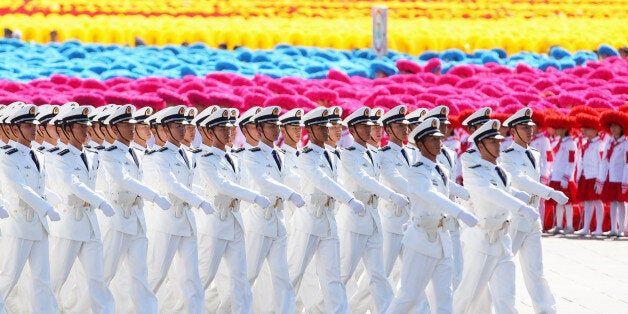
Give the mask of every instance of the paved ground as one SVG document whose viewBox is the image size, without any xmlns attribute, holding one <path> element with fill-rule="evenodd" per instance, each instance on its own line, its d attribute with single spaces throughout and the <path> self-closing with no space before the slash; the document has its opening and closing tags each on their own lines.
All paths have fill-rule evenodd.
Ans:
<svg viewBox="0 0 628 314">
<path fill-rule="evenodd" d="M 556 299 L 559 313 L 628 313 L 628 238 L 584 237 L 570 236 L 543 236 L 543 248 L 545 268 L 545 273 Z M 520 313 L 533 313 L 532 305 L 524 284 L 519 265 L 517 260 L 517 308 Z"/>
</svg>

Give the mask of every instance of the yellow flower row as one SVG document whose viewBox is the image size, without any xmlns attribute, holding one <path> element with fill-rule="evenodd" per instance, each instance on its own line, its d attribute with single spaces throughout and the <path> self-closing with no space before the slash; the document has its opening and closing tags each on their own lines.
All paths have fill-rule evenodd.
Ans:
<svg viewBox="0 0 628 314">
<path fill-rule="evenodd" d="M 61 41 L 76 39 L 81 41 L 132 45 L 134 36 L 142 37 L 149 44 L 159 45 L 204 42 L 212 48 L 226 42 L 229 48 L 240 45 L 255 49 L 268 49 L 281 42 L 294 45 L 328 47 L 341 49 L 366 48 L 371 46 L 371 18 L 335 19 L 309 18 L 275 18 L 179 17 L 166 16 L 154 17 L 132 16 L 77 16 L 36 14 L 31 16 L 17 14 L 2 16 L 0 26 L 21 30 L 24 41 L 48 42 L 50 31 L 57 30 Z M 389 21 L 389 49 L 414 54 L 418 54 L 426 50 L 443 50 L 449 48 L 458 48 L 468 52 L 479 49 L 501 47 L 512 53 L 522 51 L 546 52 L 553 45 L 559 45 L 571 51 L 582 49 L 593 50 L 602 42 L 617 47 L 628 44 L 628 24 L 625 19 L 617 18 L 596 19 L 559 17 L 526 19 L 513 17 L 508 19 L 489 20 L 479 19 L 463 19 L 437 20 L 423 18 L 411 19 L 393 19 Z"/>
<path fill-rule="evenodd" d="M 230 1 L 208 0 L 162 0 L 140 1 L 116 0 L 36 0 L 27 1 L 0 0 L 0 8 L 5 8 L 12 12 L 28 13 L 47 12 L 66 14 L 80 13 L 111 14 L 150 14 L 154 13 L 175 15 L 186 14 L 208 14 L 218 16 L 238 16 L 249 17 L 253 16 L 284 17 L 299 16 L 303 17 L 346 18 L 366 17 L 370 15 L 370 8 L 375 4 L 382 4 L 389 7 L 391 17 L 400 18 L 426 17 L 435 19 L 458 17 L 474 18 L 549 17 L 560 15 L 572 17 L 615 18 L 628 17 L 628 5 L 625 0 L 587 0 L 575 1 L 571 0 L 553 1 L 514 1 L 510 2 L 495 0 L 459 1 L 380 1 L 312 0 L 278 0 L 274 1 L 260 0 L 234 0 Z"/>
</svg>

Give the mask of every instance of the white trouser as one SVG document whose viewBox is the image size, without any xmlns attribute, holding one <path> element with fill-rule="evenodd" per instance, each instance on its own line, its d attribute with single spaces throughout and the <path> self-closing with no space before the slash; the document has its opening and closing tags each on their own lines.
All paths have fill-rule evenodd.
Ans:
<svg viewBox="0 0 628 314">
<path fill-rule="evenodd" d="M 247 269 L 248 278 L 251 285 L 253 286 L 259 274 L 264 261 L 267 261 L 272 275 L 273 297 L 274 303 L 268 304 L 271 308 L 266 308 L 260 309 L 264 312 L 291 313 L 295 313 L 296 309 L 296 299 L 294 291 L 290 281 L 287 259 L 286 235 L 281 236 L 274 238 L 268 237 L 252 232 L 248 232 L 245 237 Z"/>
<path fill-rule="evenodd" d="M 303 275 L 306 268 L 314 255 L 316 255 L 316 269 L 327 313 L 349 313 L 346 290 L 340 276 L 340 261 L 339 240 L 335 237 L 320 237 L 303 232 L 299 230 L 294 230 L 292 235 L 293 239 L 288 252 L 288 259 L 290 276 L 294 289 L 298 293 Z"/>
<path fill-rule="evenodd" d="M 220 309 L 231 308 L 231 313 L 252 313 L 252 295 L 249 281 L 247 277 L 244 235 L 240 227 L 236 227 L 234 241 L 220 239 L 207 235 L 200 235 L 199 240 L 199 270 L 201 274 L 201 281 L 204 288 L 207 291 L 214 280 L 223 258 L 229 271 L 229 291 L 219 291 L 219 295 L 221 300 Z M 221 313 L 226 310 L 219 310 Z"/>
<path fill-rule="evenodd" d="M 395 275 L 391 276 L 396 265 L 398 265 L 397 261 L 400 261 L 400 257 L 402 249 L 403 234 L 398 234 L 387 231 L 383 231 L 383 262 L 385 274 L 393 288 L 393 292 L 399 281 L 399 265 L 395 271 Z M 357 281 L 357 291 L 354 295 L 350 296 L 350 305 L 353 311 L 364 312 L 370 309 L 373 311 L 375 306 L 374 302 L 370 294 L 370 281 L 367 274 L 363 273 Z"/>
<path fill-rule="evenodd" d="M 452 242 L 453 256 L 453 272 L 452 289 L 455 291 L 461 280 L 464 266 L 464 261 L 462 253 L 461 243 L 460 236 L 460 229 L 457 223 L 453 222 L 452 224 L 455 224 L 455 227 L 449 228 L 450 233 Z"/>
<path fill-rule="evenodd" d="M 517 313 L 515 306 L 515 267 L 512 254 L 509 250 L 497 256 L 486 254 L 473 248 L 467 248 L 463 250 L 463 256 L 465 263 L 462 280 L 454 294 L 454 313 L 458 314 L 469 313 L 484 313 L 481 311 L 486 310 L 485 298 L 486 291 L 489 287 L 493 305 L 496 313 L 504 314 L 511 313 Z"/>
<path fill-rule="evenodd" d="M 375 303 L 375 313 L 384 313 L 388 307 L 392 298 L 393 294 L 392 288 L 384 271 L 383 262 L 382 247 L 383 243 L 382 234 L 375 228 L 373 235 L 365 235 L 356 233 L 346 230 L 339 230 L 340 248 L 341 280 L 346 285 L 351 278 L 359 261 L 362 260 L 366 271 L 371 279 L 369 284 L 371 295 Z"/>
<path fill-rule="evenodd" d="M 2 254 L 0 254 L 0 308 L 4 307 L 1 299 L 7 299 L 13 290 L 19 279 L 23 269 L 27 261 L 29 262 L 31 276 L 27 276 L 31 279 L 34 295 L 29 296 L 28 305 L 33 313 L 58 313 L 58 306 L 51 285 L 49 255 L 49 245 L 48 238 L 44 237 L 41 241 L 33 241 L 5 235 L 1 242 Z"/>
<path fill-rule="evenodd" d="M 113 229 L 106 229 L 103 235 L 105 266 L 104 272 L 105 276 L 105 281 L 108 285 L 114 280 L 121 283 L 118 285 L 111 285 L 110 289 L 116 301 L 116 312 L 121 313 L 157 313 L 158 308 L 157 299 L 148 283 L 147 251 L 148 247 L 148 241 L 144 232 L 139 232 L 135 235 L 126 234 Z M 115 288 L 124 286 L 129 290 L 120 290 Z M 124 270 L 121 266 L 124 265 Z"/>
<path fill-rule="evenodd" d="M 189 313 L 203 313 L 203 308 L 204 292 L 201 283 L 199 272 L 197 239 L 196 235 L 187 237 L 181 236 L 177 236 L 157 231 L 148 231 L 147 236 L 149 241 L 147 258 L 148 262 L 148 283 L 154 293 L 157 295 L 170 269 L 172 269 L 169 277 L 173 282 L 174 287 L 182 297 L 183 308 L 182 312 Z M 158 299 L 160 306 L 167 301 Z"/>
<path fill-rule="evenodd" d="M 541 233 L 538 231 L 528 233 L 512 229 L 511 231 L 512 243 L 512 251 L 514 255 L 519 254 L 519 258 L 526 287 L 531 298 L 536 313 L 556 313 L 556 303 L 547 281 L 543 273 L 543 264 L 541 238 Z"/>
<path fill-rule="evenodd" d="M 388 313 L 408 313 L 415 307 L 425 309 L 429 312 L 429 307 L 421 303 L 426 301 L 425 291 L 430 281 L 434 290 L 435 304 L 430 304 L 433 309 L 438 313 L 452 313 L 453 295 L 451 284 L 453 272 L 453 260 L 451 257 L 437 258 L 427 256 L 409 248 L 404 248 L 402 259 L 403 264 L 401 275 L 401 284 L 387 312 Z"/>
<path fill-rule="evenodd" d="M 65 283 L 77 257 L 82 267 L 82 273 L 87 281 L 90 305 L 93 313 L 114 313 L 114 299 L 104 280 L 104 267 L 103 246 L 101 241 L 97 239 L 93 239 L 88 241 L 80 241 L 72 240 L 50 236 L 50 261 L 51 279 L 53 290 L 59 301 L 59 306 L 64 308 L 61 296 L 61 290 Z"/>
</svg>

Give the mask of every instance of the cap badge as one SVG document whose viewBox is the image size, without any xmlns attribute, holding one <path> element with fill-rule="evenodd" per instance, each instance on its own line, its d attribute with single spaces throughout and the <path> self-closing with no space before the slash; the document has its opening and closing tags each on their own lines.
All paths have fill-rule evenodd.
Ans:
<svg viewBox="0 0 628 314">
<path fill-rule="evenodd" d="M 226 109 L 224 112 L 223 110 L 222 116 L 223 118 L 227 118 L 229 115 L 229 113 Z"/>
<path fill-rule="evenodd" d="M 301 110 L 297 110 L 295 113 L 295 117 L 301 117 L 302 113 L 302 112 Z"/>
<path fill-rule="evenodd" d="M 529 109 L 528 108 L 525 112 L 525 116 L 527 117 L 531 117 L 531 110 Z"/>
<path fill-rule="evenodd" d="M 34 115 L 36 110 L 36 109 L 35 107 L 31 107 L 30 111 L 29 109 L 29 114 Z"/>
<path fill-rule="evenodd" d="M 334 115 L 339 115 L 339 108 L 335 108 L 333 112 Z"/>
<path fill-rule="evenodd" d="M 405 115 L 406 113 L 406 109 L 405 107 L 401 107 L 399 110 L 399 114 Z"/>
<path fill-rule="evenodd" d="M 491 112 L 491 110 L 490 109 L 486 109 L 484 114 L 485 116 L 489 116 Z"/>
<path fill-rule="evenodd" d="M 437 120 L 433 120 L 432 123 L 432 127 L 436 128 L 438 123 L 437 124 Z"/>
<path fill-rule="evenodd" d="M 89 110 L 90 109 L 87 108 L 83 109 L 82 114 L 82 115 L 87 116 L 89 112 Z"/>
<path fill-rule="evenodd" d="M 53 114 L 55 114 L 55 115 L 59 113 L 59 108 L 58 107 L 54 107 L 53 110 Z"/>
<path fill-rule="evenodd" d="M 278 115 L 279 113 L 279 108 L 275 108 L 272 112 L 273 115 Z"/>
<path fill-rule="evenodd" d="M 327 110 L 324 110 L 322 113 L 322 117 L 327 117 L 329 114 Z"/>
<path fill-rule="evenodd" d="M 185 108 L 181 107 L 179 111 L 179 114 L 183 115 L 185 112 Z"/>
<path fill-rule="evenodd" d="M 499 126 L 499 122 L 496 121 L 494 122 L 493 123 L 492 129 L 494 130 L 497 130 Z"/>
<path fill-rule="evenodd" d="M 442 114 L 446 114 L 447 112 L 447 108 L 445 107 L 443 107 L 440 112 Z"/>
<path fill-rule="evenodd" d="M 370 114 L 369 109 L 365 109 L 363 113 L 364 116 L 369 116 Z"/>
<path fill-rule="evenodd" d="M 126 114 L 130 114 L 131 112 L 131 108 L 129 105 L 126 109 Z"/>
</svg>

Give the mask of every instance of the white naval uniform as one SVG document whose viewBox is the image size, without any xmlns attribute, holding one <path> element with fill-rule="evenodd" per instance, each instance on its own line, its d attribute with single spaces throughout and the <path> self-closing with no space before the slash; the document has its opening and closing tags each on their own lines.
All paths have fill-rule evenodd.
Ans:
<svg viewBox="0 0 628 314">
<path fill-rule="evenodd" d="M 202 197 L 192 191 L 192 172 L 188 162 L 181 154 L 182 149 L 167 141 L 162 148 L 157 147 L 144 157 L 144 183 L 161 195 L 167 195 L 173 205 L 169 210 L 163 210 L 152 202 L 147 202 L 145 209 L 147 227 L 148 249 L 148 282 L 153 292 L 157 294 L 172 265 L 172 278 L 178 291 L 182 294 L 183 311 L 189 313 L 203 313 L 203 307 L 204 293 L 199 274 L 198 263 L 197 228 L 194 214 L 190 208 L 200 206 L 204 201 Z M 159 300 L 160 307 L 167 300 Z"/>
<path fill-rule="evenodd" d="M 421 307 L 427 286 L 431 281 L 434 292 L 436 304 L 431 304 L 434 313 L 451 313 L 453 300 L 452 280 L 454 270 L 452 241 L 448 230 L 447 215 L 455 217 L 462 211 L 461 207 L 449 200 L 449 187 L 451 183 L 444 166 L 421 156 L 418 161 L 409 171 L 407 192 L 411 200 L 411 219 L 404 234 L 403 243 L 404 247 L 402 256 L 403 264 L 401 279 L 401 284 L 387 313 L 407 313 L 416 306 Z"/>
<path fill-rule="evenodd" d="M 384 270 L 382 248 L 383 244 L 381 220 L 378 211 L 378 202 L 380 197 L 388 198 L 394 191 L 378 182 L 380 170 L 378 166 L 376 153 L 366 147 L 355 143 L 341 151 L 340 170 L 344 179 L 343 187 L 348 191 L 353 194 L 354 198 L 366 205 L 364 213 L 356 214 L 347 204 L 340 204 L 337 215 L 340 246 L 341 277 L 345 286 L 352 277 L 359 262 L 363 261 L 370 280 L 371 295 L 375 302 L 375 311 L 382 314 L 387 309 L 393 294 L 391 287 Z"/>
<path fill-rule="evenodd" d="M 197 161 L 198 176 L 194 179 L 195 185 L 201 187 L 207 199 L 212 201 L 217 212 L 211 215 L 201 215 L 198 220 L 199 232 L 199 268 L 204 289 L 208 291 L 210 284 L 214 281 L 221 262 L 223 258 L 229 271 L 230 291 L 220 291 L 221 309 L 230 306 L 233 313 L 252 313 L 252 297 L 250 285 L 247 274 L 244 233 L 244 227 L 241 214 L 239 210 L 241 200 L 252 203 L 258 194 L 240 185 L 240 172 L 234 156 L 217 148 L 200 144 L 203 152 Z M 234 165 L 232 166 L 225 156 L 227 153 L 231 159 Z"/>
<path fill-rule="evenodd" d="M 274 302 L 265 304 L 269 308 L 262 308 L 264 312 L 292 313 L 296 311 L 296 297 L 289 278 L 287 258 L 287 232 L 284 220 L 283 210 L 290 197 L 296 191 L 283 184 L 291 169 L 286 168 L 284 153 L 275 147 L 270 147 L 261 141 L 257 147 L 247 150 L 243 153 L 243 170 L 249 173 L 250 181 L 241 183 L 246 187 L 259 192 L 270 200 L 270 206 L 266 209 L 262 209 L 256 204 L 246 205 L 242 213 L 246 232 L 245 237 L 247 264 L 247 272 L 249 281 L 253 286 L 259 274 L 264 261 L 267 261 L 271 271 L 274 294 L 272 298 Z"/>
<path fill-rule="evenodd" d="M 49 230 L 45 212 L 52 209 L 52 205 L 46 202 L 45 175 L 44 165 L 31 148 L 15 142 L 10 141 L 11 149 L 4 150 L 0 162 L 3 186 L 3 199 L 7 204 L 8 218 L 0 220 L 0 229 L 4 231 L 1 245 L 3 253 L 0 257 L 0 300 L 8 298 L 19 279 L 26 262 L 29 261 L 31 283 L 34 294 L 29 299 L 29 310 L 35 313 L 56 313 L 59 309 L 51 286 L 48 236 Z M 37 157 L 37 166 L 31 155 Z"/>
<path fill-rule="evenodd" d="M 513 255 L 519 254 L 525 284 L 533 302 L 536 313 L 556 313 L 556 303 L 543 272 L 543 265 L 541 239 L 541 226 L 540 221 L 532 222 L 515 214 L 512 219 L 510 233 L 512 240 L 512 249 Z M 512 186 L 533 196 L 532 208 L 538 209 L 540 198 L 548 199 L 553 189 L 540 183 L 540 153 L 532 148 L 525 148 L 514 142 L 501 155 L 501 159 L 504 170 L 510 173 L 512 180 Z"/>
<path fill-rule="evenodd" d="M 526 204 L 512 196 L 513 190 L 510 186 L 510 179 L 505 171 L 502 172 L 506 182 L 502 181 L 495 165 L 481 158 L 477 164 L 469 167 L 464 171 L 465 186 L 469 191 L 476 215 L 479 220 L 478 226 L 473 228 L 466 228 L 461 235 L 465 265 L 462 279 L 454 294 L 454 313 L 479 313 L 485 306 L 486 289 L 490 286 L 492 301 L 496 313 L 516 313 L 515 306 L 515 268 L 512 252 L 511 238 L 508 233 L 509 221 L 512 212 L 516 213 L 519 209 Z"/>
<path fill-rule="evenodd" d="M 104 280 L 104 267 L 103 246 L 97 217 L 94 210 L 105 202 L 105 199 L 94 191 L 96 180 L 96 169 L 91 162 L 86 165 L 80 154 L 84 153 L 71 145 L 63 145 L 58 153 L 46 160 L 47 167 L 50 172 L 50 189 L 60 196 L 62 200 L 61 204 L 57 207 L 61 217 L 60 221 L 50 222 L 50 264 L 52 285 L 61 308 L 65 306 L 60 298 L 60 292 L 67 279 L 76 258 L 79 258 L 87 284 L 90 297 L 90 307 L 94 313 L 114 313 L 114 302 L 113 297 Z"/>
<path fill-rule="evenodd" d="M 151 201 L 159 194 L 142 183 L 143 172 L 140 165 L 142 155 L 137 155 L 134 149 L 135 159 L 129 151 L 129 147 L 122 143 L 115 141 L 110 147 L 99 152 L 101 167 L 107 175 L 105 197 L 114 207 L 115 215 L 111 217 L 99 217 L 103 233 L 103 237 L 105 264 L 105 280 L 108 284 L 116 277 L 130 290 L 122 291 L 112 288 L 112 292 L 116 301 L 116 312 L 157 313 L 157 299 L 148 284 L 147 254 L 148 242 L 146 235 L 146 222 L 143 209 L 144 200 Z M 132 303 L 120 302 L 123 298 L 129 298 Z"/>
<path fill-rule="evenodd" d="M 403 234 L 403 225 L 409 220 L 409 207 L 399 208 L 393 203 L 386 199 L 382 199 L 380 203 L 381 218 L 383 231 L 383 247 L 384 267 L 387 278 L 391 273 L 394 265 L 398 257 L 401 253 Z M 385 185 L 398 192 L 405 192 L 407 188 L 409 171 L 411 167 L 416 161 L 413 153 L 405 145 L 402 147 L 390 141 L 389 144 L 380 150 L 381 167 L 380 182 Z M 402 153 L 402 149 L 406 151 L 407 161 Z"/>
<path fill-rule="evenodd" d="M 284 184 L 293 190 L 298 191 L 300 187 L 300 178 L 298 174 L 297 161 L 298 156 L 301 152 L 299 150 L 288 145 L 284 144 L 280 148 L 284 150 L 284 166 L 287 172 L 286 176 L 284 178 Z M 290 234 L 291 230 L 290 223 L 295 207 L 293 204 L 288 203 L 284 204 L 284 208 L 283 212 L 284 216 L 284 220 L 288 234 Z"/>
<path fill-rule="evenodd" d="M 316 267 L 327 313 L 345 313 L 349 312 L 345 286 L 341 280 L 339 243 L 336 222 L 334 215 L 336 201 L 347 203 L 354 197 L 336 182 L 338 174 L 338 166 L 330 151 L 325 158 L 325 149 L 316 145 L 310 144 L 304 148 L 298 158 L 298 170 L 301 177 L 309 180 L 301 180 L 301 193 L 304 197 L 306 203 L 304 207 L 296 209 L 292 221 L 294 229 L 290 246 L 288 250 L 289 271 L 293 286 L 298 294 L 303 275 L 313 256 L 316 255 Z"/>
</svg>

